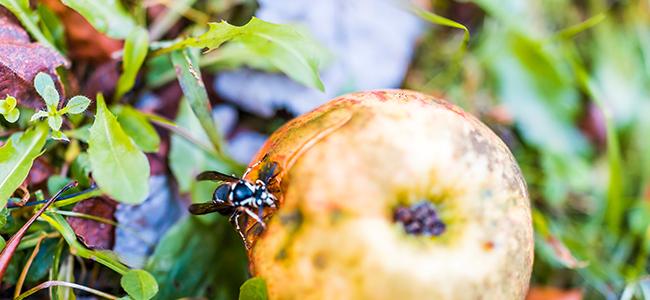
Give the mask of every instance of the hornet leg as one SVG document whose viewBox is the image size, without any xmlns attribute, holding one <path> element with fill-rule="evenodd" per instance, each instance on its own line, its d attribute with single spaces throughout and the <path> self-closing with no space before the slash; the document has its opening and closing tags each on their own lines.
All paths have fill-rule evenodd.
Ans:
<svg viewBox="0 0 650 300">
<path fill-rule="evenodd" d="M 249 209 L 244 207 L 243 209 L 246 214 L 254 219 L 259 223 L 260 223 L 263 228 L 265 229 L 266 227 L 266 225 L 264 221 L 257 215 Z"/>
</svg>

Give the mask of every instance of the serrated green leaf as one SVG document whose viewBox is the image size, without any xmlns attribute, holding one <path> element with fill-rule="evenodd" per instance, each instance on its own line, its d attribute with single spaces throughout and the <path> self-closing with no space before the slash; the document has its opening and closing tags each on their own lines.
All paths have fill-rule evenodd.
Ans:
<svg viewBox="0 0 650 300">
<path fill-rule="evenodd" d="M 49 127 L 54 131 L 58 131 L 61 128 L 63 119 L 61 115 L 57 114 L 53 114 L 55 115 L 49 115 L 47 119 Z"/>
<path fill-rule="evenodd" d="M 30 122 L 33 122 L 41 118 L 49 116 L 48 115 L 48 113 L 46 111 L 40 110 L 39 111 L 33 114 L 30 120 Z"/>
<path fill-rule="evenodd" d="M 73 9 L 83 16 L 93 27 L 99 31 L 104 33 L 110 37 L 120 39 L 125 39 L 130 33 L 134 31 L 137 26 L 119 0 L 96 0 L 92 1 L 78 0 L 61 0 L 65 5 Z"/>
<path fill-rule="evenodd" d="M 127 292 L 129 296 L 135 300 L 147 300 L 153 298 L 158 291 L 158 285 L 155 279 L 151 274 L 146 271 L 142 270 L 131 270 L 123 275 L 120 282 L 123 289 Z"/>
<path fill-rule="evenodd" d="M 79 114 L 85 111 L 88 107 L 91 102 L 92 101 L 88 98 L 84 96 L 75 96 L 68 100 L 68 101 L 66 105 L 62 111 L 62 113 Z"/>
<path fill-rule="evenodd" d="M 88 153 L 93 176 L 99 187 L 117 201 L 132 204 L 141 203 L 147 197 L 149 189 L 148 179 L 150 174 L 149 162 L 144 154 L 127 135 L 111 112 L 107 108 L 101 93 L 97 98 L 97 111 L 94 123 L 90 130 Z"/>
<path fill-rule="evenodd" d="M 131 33 L 127 38 L 125 42 L 123 58 L 123 72 L 120 76 L 117 85 L 117 90 L 115 95 L 115 99 L 119 99 L 134 86 L 135 82 L 136 76 L 146 57 L 148 51 L 149 41 L 148 33 L 146 29 L 139 27 Z"/>
<path fill-rule="evenodd" d="M 137 144 L 139 148 L 145 152 L 157 152 L 160 144 L 160 138 L 154 127 L 149 122 L 146 116 L 139 111 L 129 106 L 119 106 L 114 109 L 118 121 L 124 130 L 133 140 Z"/>
<path fill-rule="evenodd" d="M 248 280 L 241 286 L 240 291 L 239 300 L 264 300 L 268 299 L 268 294 L 265 281 L 261 278 L 255 277 Z"/>
<path fill-rule="evenodd" d="M 254 55 L 251 59 L 258 60 L 262 58 L 268 60 L 271 64 L 294 80 L 304 85 L 324 91 L 324 86 L 319 77 L 319 67 L 326 57 L 325 53 L 315 40 L 308 36 L 304 31 L 295 26 L 269 23 L 254 17 L 247 24 L 239 27 L 228 24 L 224 21 L 219 23 L 210 23 L 209 31 L 197 37 L 189 38 L 169 48 L 173 50 L 188 47 L 206 48 L 212 50 L 218 48 L 225 42 L 236 42 L 247 48 Z"/>
<path fill-rule="evenodd" d="M 29 129 L 25 132 L 12 135 L 7 142 L 0 149 L 0 207 L 4 207 L 12 193 L 17 189 L 27 176 L 35 158 L 41 154 L 41 150 L 45 143 L 48 131 L 46 126 L 38 125 L 37 127 Z"/>
<path fill-rule="evenodd" d="M 49 87 L 55 88 L 55 85 L 53 79 L 48 74 L 43 72 L 40 72 L 35 76 L 34 81 L 34 86 L 37 92 L 41 97 L 45 99 L 46 97 L 46 88 Z"/>
</svg>

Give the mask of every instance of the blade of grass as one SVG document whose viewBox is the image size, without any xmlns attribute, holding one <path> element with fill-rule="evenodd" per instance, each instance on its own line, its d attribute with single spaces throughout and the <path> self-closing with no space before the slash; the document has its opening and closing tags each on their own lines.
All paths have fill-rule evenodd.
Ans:
<svg viewBox="0 0 650 300">
<path fill-rule="evenodd" d="M 40 249 L 41 242 L 47 237 L 43 233 L 38 239 L 32 252 L 30 256 L 26 262 L 16 283 L 14 293 L 14 298 L 17 298 L 20 294 L 23 285 L 28 272 L 34 260 Z"/>
<path fill-rule="evenodd" d="M 595 15 L 589 18 L 584 21 L 574 25 L 568 27 L 554 34 L 553 39 L 570 39 L 578 34 L 590 29 L 594 27 L 599 24 L 606 19 L 607 15 L 604 11 L 600 13 Z"/>
<path fill-rule="evenodd" d="M 44 289 L 56 286 L 61 286 L 68 287 L 85 291 L 94 295 L 108 299 L 119 299 L 118 297 L 95 289 L 85 286 L 69 282 L 61 281 L 57 281 L 51 280 L 53 281 L 48 281 L 44 282 L 29 290 L 15 298 L 15 300 L 21 300 L 43 289 Z"/>
<path fill-rule="evenodd" d="M 443 26 L 455 28 L 460 29 L 464 31 L 463 37 L 463 41 L 461 45 L 461 51 L 463 52 L 466 50 L 470 35 L 468 28 L 464 25 L 455 21 L 425 10 L 416 6 L 409 6 L 411 12 L 417 16 L 431 23 Z"/>
<path fill-rule="evenodd" d="M 129 271 L 129 268 L 119 262 L 117 258 L 112 256 L 111 252 L 105 251 L 90 250 L 84 246 L 78 241 L 74 232 L 70 226 L 61 215 L 53 213 L 51 214 L 44 214 L 40 216 L 58 231 L 59 231 L 70 247 L 72 253 L 83 258 L 94 260 L 122 275 Z"/>
<path fill-rule="evenodd" d="M 605 215 L 605 221 L 611 233 L 618 237 L 625 208 L 623 193 L 623 188 L 624 184 L 623 180 L 621 150 L 618 135 L 615 128 L 611 111 L 603 99 L 602 93 L 599 88 L 590 77 L 576 53 L 575 48 L 566 44 L 566 53 L 575 72 L 578 86 L 585 92 L 601 111 L 604 117 L 606 132 L 607 155 L 609 174 Z"/>
</svg>

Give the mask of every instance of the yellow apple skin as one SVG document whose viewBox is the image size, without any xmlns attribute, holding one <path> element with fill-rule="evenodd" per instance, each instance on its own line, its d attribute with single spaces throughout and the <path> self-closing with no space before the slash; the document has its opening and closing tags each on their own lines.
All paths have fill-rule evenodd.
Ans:
<svg viewBox="0 0 650 300">
<path fill-rule="evenodd" d="M 253 245 L 249 252 L 252 274 L 266 280 L 270 299 L 525 299 L 533 262 L 533 236 L 530 207 L 526 185 L 516 161 L 504 143 L 479 120 L 444 100 L 408 90 L 382 90 L 349 94 L 335 99 L 315 110 L 289 122 L 272 135 L 251 164 L 261 161 L 247 177 L 256 180 L 259 169 L 271 162 L 279 163 L 280 173 L 269 185 L 279 201 L 279 209 L 265 212 L 268 227 L 265 231 L 250 221 L 248 236 Z M 393 214 L 397 207 L 415 204 L 424 200 L 433 202 L 447 229 L 442 235 L 431 237 L 406 233 L 401 223 L 394 222 Z"/>
</svg>

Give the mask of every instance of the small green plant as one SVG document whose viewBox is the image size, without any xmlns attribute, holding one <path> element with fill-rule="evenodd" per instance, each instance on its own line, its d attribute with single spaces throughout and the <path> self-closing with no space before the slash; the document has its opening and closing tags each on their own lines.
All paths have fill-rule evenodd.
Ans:
<svg viewBox="0 0 650 300">
<path fill-rule="evenodd" d="M 0 101 L 0 114 L 4 116 L 4 117 L 8 122 L 13 123 L 17 121 L 20 115 L 20 110 L 16 107 L 17 103 L 17 99 L 12 96 L 8 95 L 5 99 L 1 100 Z"/>
<path fill-rule="evenodd" d="M 34 80 L 34 85 L 38 93 L 43 99 L 46 104 L 47 111 L 40 110 L 31 116 L 31 121 L 35 121 L 43 118 L 47 118 L 48 125 L 52 130 L 52 138 L 59 140 L 63 140 L 68 141 L 67 136 L 60 131 L 65 113 L 66 114 L 81 114 L 87 109 L 91 101 L 91 100 L 84 96 L 75 96 L 69 99 L 66 105 L 61 109 L 59 109 L 60 96 L 55 87 L 54 82 L 48 74 L 39 71 Z"/>
</svg>

